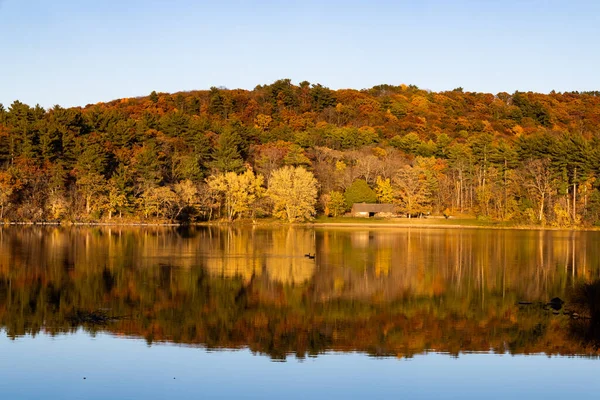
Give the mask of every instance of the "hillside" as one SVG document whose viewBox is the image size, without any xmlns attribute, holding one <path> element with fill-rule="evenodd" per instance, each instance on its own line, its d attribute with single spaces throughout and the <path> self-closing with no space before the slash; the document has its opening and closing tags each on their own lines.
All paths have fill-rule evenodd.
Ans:
<svg viewBox="0 0 600 400">
<path fill-rule="evenodd" d="M 364 90 L 331 90 L 321 85 L 303 82 L 296 86 L 286 79 L 248 91 L 219 88 L 172 94 L 153 92 L 148 96 L 67 109 L 56 106 L 48 110 L 16 102 L 0 109 L 0 219 L 15 221 L 135 221 L 182 221 L 279 215 L 277 201 L 272 197 L 273 173 L 285 166 L 297 167 L 316 177 L 314 204 L 308 204 L 307 213 L 293 218 L 301 220 L 313 213 L 340 215 L 354 202 L 369 197 L 381 202 L 394 202 L 400 212 L 413 215 L 469 213 L 484 218 L 559 226 L 592 225 L 600 222 L 600 195 L 598 177 L 600 173 L 600 93 L 470 93 L 459 89 L 437 93 L 410 86 L 383 85 Z M 245 186 L 231 180 L 244 175 L 253 182 Z M 237 198 L 232 188 L 237 183 Z"/>
</svg>

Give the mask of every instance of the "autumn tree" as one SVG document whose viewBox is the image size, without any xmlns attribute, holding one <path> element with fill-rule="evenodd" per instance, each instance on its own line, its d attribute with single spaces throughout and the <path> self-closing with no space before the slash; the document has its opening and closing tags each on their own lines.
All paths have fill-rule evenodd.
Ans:
<svg viewBox="0 0 600 400">
<path fill-rule="evenodd" d="M 176 195 L 170 187 L 163 186 L 161 187 L 149 187 L 143 192 L 138 201 L 138 202 L 146 219 L 155 216 L 159 218 L 171 218 L 171 210 L 177 202 L 177 198 Z"/>
<path fill-rule="evenodd" d="M 132 211 L 131 208 L 134 202 L 133 197 L 133 182 L 130 176 L 129 167 L 120 163 L 107 183 L 108 191 L 107 209 L 110 219 L 112 218 L 113 214 L 118 212 L 120 218 L 122 217 L 123 213 Z"/>
<path fill-rule="evenodd" d="M 306 166 L 312 164 L 306 156 L 303 149 L 296 144 L 280 140 L 278 141 L 260 145 L 253 146 L 252 151 L 255 165 L 258 171 L 264 175 L 268 181 L 273 171 L 285 165 L 299 166 L 304 165 Z"/>
<path fill-rule="evenodd" d="M 540 224 L 545 222 L 544 210 L 546 205 L 546 202 L 552 191 L 553 187 L 553 179 L 548 159 L 537 159 L 535 160 L 528 160 L 524 165 L 523 178 L 524 176 L 524 185 L 530 193 L 532 198 L 537 204 L 537 220 Z"/>
<path fill-rule="evenodd" d="M 377 175 L 375 193 L 376 191 L 377 201 L 380 203 L 394 203 L 394 190 L 392 186 L 390 178 L 384 179 Z"/>
<path fill-rule="evenodd" d="M 397 192 L 400 207 L 406 214 L 410 218 L 414 215 L 423 213 L 428 211 L 429 195 L 426 178 L 422 168 L 416 167 L 406 166 L 400 170 L 394 180 L 394 182 Z"/>
<path fill-rule="evenodd" d="M 252 169 L 248 168 L 245 172 L 239 174 L 234 172 L 228 172 L 210 176 L 207 181 L 209 189 L 219 196 L 228 221 L 232 221 L 250 211 L 257 200 L 264 194 L 263 183 L 264 179 L 262 175 L 255 175 Z"/>
<path fill-rule="evenodd" d="M 0 222 L 4 217 L 5 207 L 10 204 L 11 197 L 16 189 L 17 190 L 21 187 L 21 183 L 14 175 L 11 171 L 0 171 Z"/>
<path fill-rule="evenodd" d="M 274 171 L 270 180 L 267 194 L 273 203 L 273 215 L 279 218 L 284 219 L 291 223 L 312 219 L 315 213 L 315 207 L 318 188 L 318 184 L 313 174 L 302 167 L 295 167 L 287 166 Z"/>
<path fill-rule="evenodd" d="M 344 194 L 338 191 L 333 191 L 329 193 L 326 203 L 326 210 L 325 214 L 333 217 L 337 217 L 344 214 L 347 210 L 346 202 L 344 196 Z"/>
<path fill-rule="evenodd" d="M 198 204 L 198 188 L 192 181 L 188 179 L 177 183 L 172 187 L 176 197 L 174 214 L 172 219 L 177 219 L 181 215 L 182 211 L 187 209 L 189 213 L 195 212 L 195 208 Z"/>
</svg>

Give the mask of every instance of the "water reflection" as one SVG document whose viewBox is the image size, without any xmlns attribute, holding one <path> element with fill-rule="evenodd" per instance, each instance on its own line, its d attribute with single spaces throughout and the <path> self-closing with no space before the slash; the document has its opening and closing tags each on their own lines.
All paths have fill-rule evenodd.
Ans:
<svg viewBox="0 0 600 400">
<path fill-rule="evenodd" d="M 600 280 L 596 280 L 592 282 L 586 282 L 578 284 L 570 294 L 570 311 L 571 319 L 569 327 L 573 338 L 582 342 L 596 349 L 600 347 Z"/>
<path fill-rule="evenodd" d="M 300 358 L 329 350 L 365 352 L 376 356 L 411 356 L 433 350 L 457 355 L 462 352 L 535 353 L 578 355 L 597 355 L 599 346 L 597 306 L 591 307 L 588 320 L 581 303 L 600 304 L 587 288 L 598 287 L 585 284 L 600 277 L 600 236 L 598 232 L 502 231 L 440 229 L 312 229 L 300 227 L 264 228 L 68 228 L 13 227 L 0 229 L 0 324 L 10 337 L 43 332 L 58 334 L 83 329 L 145 338 L 148 342 L 165 341 L 217 348 L 247 348 L 279 359 L 293 353 Z M 558 312 L 544 305 L 555 296 L 568 301 Z"/>
</svg>

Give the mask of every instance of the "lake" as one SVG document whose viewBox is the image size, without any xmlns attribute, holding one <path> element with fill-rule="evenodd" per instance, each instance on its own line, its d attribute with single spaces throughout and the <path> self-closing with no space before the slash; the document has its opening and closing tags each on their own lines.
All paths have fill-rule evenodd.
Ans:
<svg viewBox="0 0 600 400">
<path fill-rule="evenodd" d="M 414 228 L 208 227 L 183 228 L 165 227 L 55 227 L 19 226 L 0 228 L 0 394 L 6 399 L 26 399 L 299 398 L 566 398 L 597 398 L 600 382 L 596 376 L 600 343 L 600 232 Z"/>
</svg>

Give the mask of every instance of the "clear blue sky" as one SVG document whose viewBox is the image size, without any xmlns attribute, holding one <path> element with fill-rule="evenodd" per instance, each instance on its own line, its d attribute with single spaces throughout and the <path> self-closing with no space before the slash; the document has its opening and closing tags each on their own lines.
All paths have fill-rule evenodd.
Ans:
<svg viewBox="0 0 600 400">
<path fill-rule="evenodd" d="M 335 88 L 364 88 L 383 83 L 394 84 L 406 83 L 433 90 L 450 90 L 461 85 L 465 90 L 485 92 L 600 90 L 600 1 L 594 0 L 436 0 L 304 1 L 98 0 L 0 0 L 0 102 L 8 106 L 15 98 L 30 104 L 73 106 L 147 94 L 153 90 L 171 92 L 222 86 L 248 89 L 283 78 L 290 78 L 296 83 L 305 80 Z"/>
</svg>

